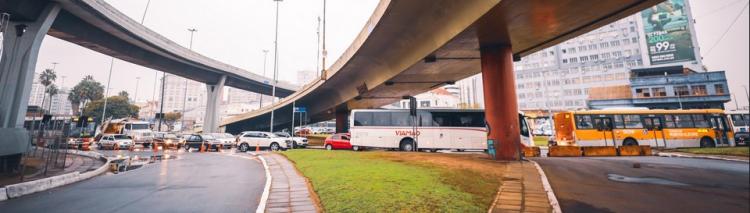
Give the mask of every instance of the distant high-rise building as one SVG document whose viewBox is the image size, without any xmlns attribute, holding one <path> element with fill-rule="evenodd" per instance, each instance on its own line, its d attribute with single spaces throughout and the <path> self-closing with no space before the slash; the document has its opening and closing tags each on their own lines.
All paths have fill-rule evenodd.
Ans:
<svg viewBox="0 0 750 213">
<path fill-rule="evenodd" d="M 207 90 L 205 84 L 191 80 L 187 80 L 184 78 L 170 74 L 166 74 L 166 81 L 164 97 L 164 112 L 183 112 L 183 102 L 185 111 L 191 111 L 206 105 L 206 100 Z M 186 114 L 186 119 L 196 119 Z M 157 98 L 161 97 L 161 91 L 158 92 Z M 163 87 L 159 87 L 160 91 Z M 187 96 L 185 95 L 187 91 Z"/>
<path fill-rule="evenodd" d="M 681 66 L 693 70 L 703 70 L 689 6 L 685 0 L 669 0 L 641 12 L 611 23 L 593 31 L 537 52 L 523 57 L 521 61 L 514 63 L 519 109 L 524 110 L 559 110 L 588 108 L 587 99 L 591 88 L 599 88 L 605 86 L 630 86 L 630 70 L 636 68 L 644 68 L 674 66 Z M 457 82 L 460 92 L 461 105 L 476 105 L 483 106 L 483 95 L 481 73 Z"/>
<path fill-rule="evenodd" d="M 72 115 L 72 109 L 70 101 L 68 99 L 69 89 L 64 87 L 58 89 L 58 93 L 50 98 L 49 94 L 45 93 L 45 86 L 40 83 L 36 77 L 32 83 L 32 87 L 30 93 L 28 106 L 38 106 L 44 108 L 49 113 L 55 115 Z M 40 105 L 44 104 L 44 106 Z"/>
</svg>

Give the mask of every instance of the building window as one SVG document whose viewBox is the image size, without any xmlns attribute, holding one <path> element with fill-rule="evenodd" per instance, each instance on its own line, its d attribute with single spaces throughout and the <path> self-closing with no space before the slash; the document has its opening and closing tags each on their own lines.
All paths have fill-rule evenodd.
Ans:
<svg viewBox="0 0 750 213">
<path fill-rule="evenodd" d="M 420 101 L 420 107 L 430 107 L 430 101 Z"/>
<path fill-rule="evenodd" d="M 667 90 L 663 87 L 654 87 L 656 88 L 652 88 L 653 97 L 665 97 L 667 96 L 666 91 Z"/>
<path fill-rule="evenodd" d="M 681 86 L 676 86 L 674 87 L 674 91 L 676 96 L 689 96 L 690 94 L 690 92 L 688 86 L 683 85 Z"/>
<path fill-rule="evenodd" d="M 693 85 L 695 86 L 691 86 L 692 88 L 693 95 L 698 96 L 703 96 L 707 95 L 706 86 L 704 85 Z"/>
<path fill-rule="evenodd" d="M 651 94 L 648 88 L 640 88 L 636 89 L 636 94 L 638 98 L 647 98 L 651 97 Z"/>
<path fill-rule="evenodd" d="M 581 62 L 587 62 L 589 58 L 587 57 L 589 56 L 581 56 L 580 59 Z"/>
<path fill-rule="evenodd" d="M 725 93 L 724 87 L 723 84 L 716 84 L 714 85 L 715 89 L 715 94 L 718 95 L 724 95 Z"/>
</svg>

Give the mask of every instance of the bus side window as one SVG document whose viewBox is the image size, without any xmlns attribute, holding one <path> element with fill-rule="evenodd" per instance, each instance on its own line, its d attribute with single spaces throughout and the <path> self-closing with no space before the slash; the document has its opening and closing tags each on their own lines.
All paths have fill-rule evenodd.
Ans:
<svg viewBox="0 0 750 213">
<path fill-rule="evenodd" d="M 678 128 L 692 128 L 694 127 L 691 115 L 687 115 L 683 114 L 684 115 L 675 115 L 675 123 L 676 123 Z"/>
<path fill-rule="evenodd" d="M 664 115 L 664 124 L 665 128 L 674 128 L 676 127 L 675 122 L 674 115 Z"/>
<path fill-rule="evenodd" d="M 700 114 L 694 114 L 693 117 L 695 127 L 702 128 L 706 128 L 710 127 L 710 125 L 708 119 L 705 117 L 708 115 Z"/>
<path fill-rule="evenodd" d="M 590 115 L 576 115 L 576 124 L 578 129 L 593 129 L 593 124 Z"/>
<path fill-rule="evenodd" d="M 640 115 L 623 115 L 623 119 L 626 128 L 632 128 L 639 129 L 643 128 L 643 124 L 640 118 Z"/>
<path fill-rule="evenodd" d="M 356 112 L 354 116 L 354 126 L 371 126 L 372 124 L 372 112 Z"/>
<path fill-rule="evenodd" d="M 614 124 L 614 128 L 621 128 L 619 129 L 625 128 L 625 125 L 623 120 L 622 115 L 613 115 L 614 119 L 613 119 Z"/>
<path fill-rule="evenodd" d="M 524 116 L 519 116 L 520 126 L 520 133 L 522 136 L 529 137 L 529 131 L 527 123 Z"/>
</svg>

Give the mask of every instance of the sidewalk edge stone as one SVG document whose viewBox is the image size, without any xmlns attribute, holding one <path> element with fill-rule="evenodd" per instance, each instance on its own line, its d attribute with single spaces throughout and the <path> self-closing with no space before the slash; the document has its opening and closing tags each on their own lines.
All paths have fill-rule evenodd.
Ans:
<svg viewBox="0 0 750 213">
<path fill-rule="evenodd" d="M 533 163 L 537 170 L 540 176 L 544 190 L 547 192 L 547 196 L 550 204 L 552 207 L 553 213 L 562 213 L 562 212 L 561 208 L 552 188 L 546 175 L 539 164 L 532 160 L 528 160 Z"/>
</svg>

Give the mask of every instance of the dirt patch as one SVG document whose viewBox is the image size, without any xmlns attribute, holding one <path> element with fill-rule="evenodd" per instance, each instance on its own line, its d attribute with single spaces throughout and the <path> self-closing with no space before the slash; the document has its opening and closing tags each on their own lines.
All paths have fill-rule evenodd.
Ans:
<svg viewBox="0 0 750 213">
<path fill-rule="evenodd" d="M 402 152 L 376 152 L 373 156 L 378 158 L 411 164 L 431 166 L 438 166 L 453 169 L 461 169 L 479 173 L 479 174 L 502 178 L 507 162 L 495 161 L 485 154 L 456 154 L 434 153 Z"/>
</svg>

